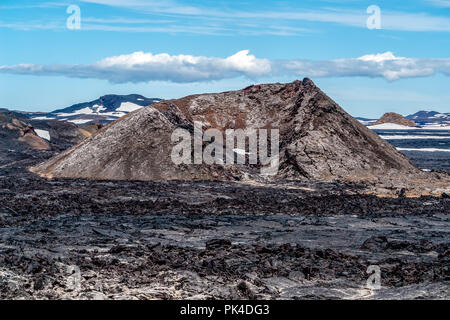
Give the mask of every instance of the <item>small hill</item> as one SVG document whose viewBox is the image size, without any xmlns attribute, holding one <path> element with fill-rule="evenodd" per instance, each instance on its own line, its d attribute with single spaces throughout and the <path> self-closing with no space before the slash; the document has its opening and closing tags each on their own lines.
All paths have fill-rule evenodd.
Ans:
<svg viewBox="0 0 450 320">
<path fill-rule="evenodd" d="M 397 113 L 391 112 L 387 113 L 385 113 L 380 119 L 376 121 L 373 125 L 379 125 L 387 123 L 397 124 L 398 125 L 410 127 L 414 127 L 418 126 L 417 123 L 416 123 L 412 120 L 407 119 L 401 115 Z"/>
</svg>

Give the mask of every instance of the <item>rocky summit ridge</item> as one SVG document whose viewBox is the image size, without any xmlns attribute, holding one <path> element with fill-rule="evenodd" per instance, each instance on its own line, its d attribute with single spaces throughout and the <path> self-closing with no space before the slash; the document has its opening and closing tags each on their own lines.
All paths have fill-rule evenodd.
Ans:
<svg viewBox="0 0 450 320">
<path fill-rule="evenodd" d="M 259 171 L 250 165 L 192 164 L 175 165 L 170 158 L 173 145 L 171 135 L 175 129 L 183 128 L 193 133 L 195 123 L 201 123 L 204 130 L 210 128 L 221 129 L 279 129 L 279 171 L 269 179 L 276 180 L 339 181 L 381 183 L 388 185 L 394 181 L 406 182 L 430 178 L 430 174 L 422 172 L 394 147 L 348 114 L 309 79 L 285 84 L 281 83 L 254 85 L 241 90 L 210 94 L 197 94 L 174 100 L 166 100 L 133 112 L 110 124 L 79 144 L 30 169 L 44 177 L 59 177 L 126 180 L 204 180 L 259 179 Z"/>
</svg>

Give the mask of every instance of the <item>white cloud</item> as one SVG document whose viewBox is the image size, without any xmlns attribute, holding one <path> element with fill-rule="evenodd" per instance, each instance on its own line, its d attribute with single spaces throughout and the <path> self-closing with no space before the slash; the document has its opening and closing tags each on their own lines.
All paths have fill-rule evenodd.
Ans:
<svg viewBox="0 0 450 320">
<path fill-rule="evenodd" d="M 142 82 L 159 80 L 177 82 L 192 82 L 216 80 L 245 76 L 251 78 L 262 76 L 271 72 L 271 62 L 266 59 L 258 59 L 246 49 L 226 58 L 222 58 L 186 55 L 171 55 L 164 53 L 155 55 L 151 53 L 135 52 L 131 54 L 109 57 L 89 65 L 43 65 L 23 64 L 12 66 L 0 66 L 0 72 L 18 74 L 43 75 L 60 75 L 78 78 L 90 78 L 105 79 L 115 83 L 132 82 Z"/>
<path fill-rule="evenodd" d="M 270 60 L 256 57 L 247 50 L 242 50 L 231 56 L 225 58 L 185 55 L 170 55 L 166 53 L 156 54 L 140 52 L 106 58 L 88 65 L 45 65 L 23 64 L 8 66 L 0 66 L 0 73 L 5 73 L 35 75 L 57 75 L 78 78 L 87 78 L 104 79 L 115 83 L 159 81 L 169 81 L 177 83 L 185 83 L 227 79 L 240 77 L 257 78 L 275 76 L 316 77 L 380 77 L 390 81 L 406 78 L 431 76 L 439 72 L 450 77 L 450 58 L 436 59 L 397 57 L 391 51 L 379 54 L 370 54 L 355 58 L 316 61 L 303 59 L 289 60 Z"/>
<path fill-rule="evenodd" d="M 379 63 L 382 62 L 392 60 L 397 60 L 406 59 L 402 57 L 397 57 L 391 52 L 389 51 L 384 53 L 378 54 L 370 54 L 359 57 L 358 59 L 364 61 L 371 61 Z"/>
<path fill-rule="evenodd" d="M 261 76 L 270 72 L 271 68 L 270 62 L 266 59 L 257 59 L 254 55 L 250 55 L 248 50 L 244 50 L 226 58 L 221 58 L 186 55 L 180 55 L 172 56 L 166 53 L 153 55 L 152 53 L 136 52 L 131 54 L 112 57 L 104 59 L 94 64 L 93 67 L 98 70 L 111 70 L 116 71 L 119 78 L 114 80 L 121 82 L 122 75 L 125 81 L 132 75 L 143 80 L 167 80 L 177 82 L 187 82 L 213 80 L 243 76 L 254 77 Z"/>
<path fill-rule="evenodd" d="M 374 77 L 382 77 L 389 81 L 395 81 L 403 78 L 424 77 L 433 75 L 438 72 L 440 72 L 446 75 L 450 75 L 450 59 L 422 59 L 401 57 L 397 57 L 391 52 L 387 52 L 380 54 L 369 54 L 358 58 L 348 59 L 341 59 L 325 61 L 297 60 L 286 61 L 279 65 L 280 73 L 284 69 L 293 72 L 298 75 L 307 75 L 313 77 L 350 77 L 355 76 Z"/>
<path fill-rule="evenodd" d="M 429 0 L 427 1 L 439 7 L 450 7 L 450 0 Z"/>
</svg>

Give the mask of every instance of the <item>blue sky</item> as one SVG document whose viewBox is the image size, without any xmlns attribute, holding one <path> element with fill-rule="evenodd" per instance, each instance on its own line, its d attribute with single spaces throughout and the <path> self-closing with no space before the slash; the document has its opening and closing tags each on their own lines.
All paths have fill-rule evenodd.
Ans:
<svg viewBox="0 0 450 320">
<path fill-rule="evenodd" d="M 265 82 L 288 82 L 308 76 L 331 97 L 354 116 L 377 117 L 390 110 L 406 115 L 425 108 L 450 113 L 450 0 L 376 1 L 333 0 L 321 1 L 225 1 L 135 0 L 33 1 L 1 0 L 0 5 L 0 107 L 32 111 L 49 111 L 83 101 L 88 101 L 109 93 L 122 94 L 137 93 L 150 97 L 175 98 L 194 93 L 211 92 L 240 89 L 254 83 Z M 380 8 L 381 29 L 369 29 L 366 23 L 371 14 L 365 11 L 373 4 Z M 67 21 L 71 14 L 66 11 L 71 4 L 80 7 L 81 29 L 67 28 Z"/>
</svg>

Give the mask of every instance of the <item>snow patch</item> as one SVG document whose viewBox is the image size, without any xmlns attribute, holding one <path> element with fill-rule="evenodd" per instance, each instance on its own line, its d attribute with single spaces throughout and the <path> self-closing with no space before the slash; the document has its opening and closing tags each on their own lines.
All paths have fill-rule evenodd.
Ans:
<svg viewBox="0 0 450 320">
<path fill-rule="evenodd" d="M 431 130 L 450 130 L 450 126 L 443 126 L 439 124 L 435 125 L 427 125 L 422 127 L 422 129 Z"/>
<path fill-rule="evenodd" d="M 30 118 L 33 120 L 55 120 L 55 118 L 52 118 L 44 116 L 39 116 L 41 117 L 36 117 Z"/>
<path fill-rule="evenodd" d="M 50 141 L 50 136 L 49 131 L 38 129 L 34 129 L 34 130 L 38 136 L 49 141 Z"/>
<path fill-rule="evenodd" d="M 417 127 L 411 127 L 397 124 L 393 123 L 384 123 L 382 124 L 368 126 L 369 129 L 407 129 L 411 130 L 412 129 L 417 129 Z"/>
<path fill-rule="evenodd" d="M 432 148 L 397 148 L 397 150 L 402 151 L 411 151 L 428 152 L 450 152 L 450 149 L 446 149 Z"/>
<path fill-rule="evenodd" d="M 101 111 L 107 110 L 104 106 L 95 104 L 91 107 L 86 107 L 75 111 L 71 113 L 58 113 L 57 115 L 60 117 L 67 117 L 81 115 L 93 115 L 101 113 Z"/>
<path fill-rule="evenodd" d="M 72 120 L 69 120 L 67 121 L 75 124 L 84 124 L 92 121 L 92 119 L 76 119 Z"/>
<path fill-rule="evenodd" d="M 96 104 L 92 106 L 93 111 L 96 113 L 98 113 L 102 111 L 107 110 L 107 108 L 106 108 L 102 105 L 98 105 Z"/>
<path fill-rule="evenodd" d="M 141 108 L 142 108 L 142 106 L 129 102 L 122 102 L 119 108 L 116 109 L 116 111 L 132 112 Z"/>
<path fill-rule="evenodd" d="M 395 140 L 414 139 L 450 139 L 450 136 L 441 136 L 423 135 L 405 135 L 407 136 L 399 135 L 387 135 L 389 136 L 384 135 L 380 135 L 381 138 L 388 140 Z"/>
</svg>

